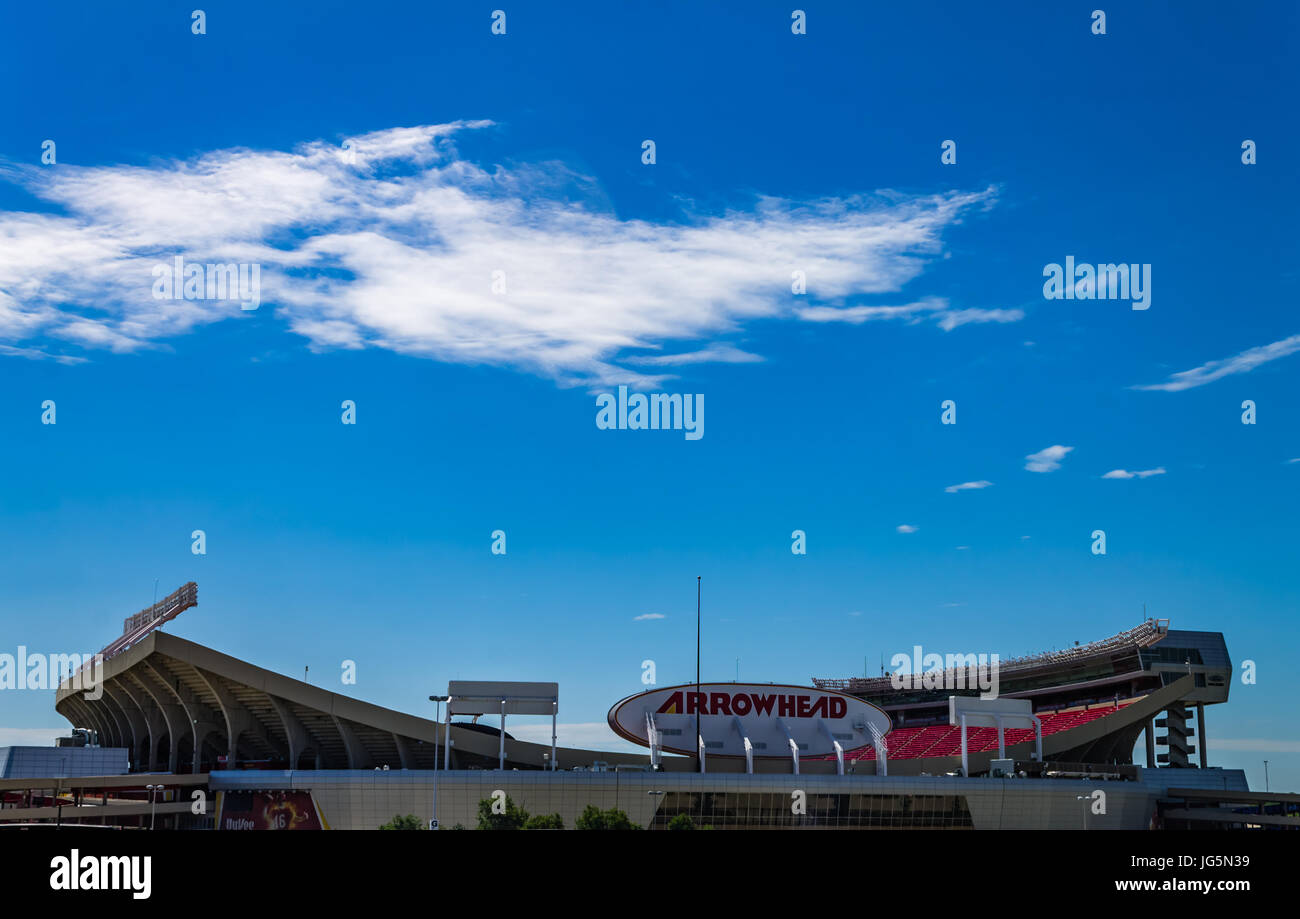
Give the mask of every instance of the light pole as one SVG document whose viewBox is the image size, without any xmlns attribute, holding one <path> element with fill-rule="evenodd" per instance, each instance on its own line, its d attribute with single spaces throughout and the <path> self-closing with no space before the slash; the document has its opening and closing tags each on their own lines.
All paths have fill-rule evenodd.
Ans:
<svg viewBox="0 0 1300 919">
<path fill-rule="evenodd" d="M 1076 800 L 1085 802 L 1084 806 L 1083 821 L 1083 828 L 1086 832 L 1088 828 L 1088 814 L 1090 807 L 1090 803 L 1092 799 L 1090 795 L 1081 795 L 1076 797 Z"/>
<path fill-rule="evenodd" d="M 663 797 L 666 793 L 662 790 L 650 790 L 646 792 L 646 795 L 659 799 L 654 802 L 654 813 L 657 814 L 663 803 Z M 654 820 L 654 814 L 651 818 L 651 824 Z"/>
<path fill-rule="evenodd" d="M 438 791 L 438 763 L 437 730 L 440 723 L 440 709 L 441 703 L 450 701 L 450 696 L 432 695 L 428 699 L 435 702 L 435 732 L 433 794 L 433 814 L 430 829 L 438 828 L 437 795 Z M 449 730 L 444 735 L 444 744 L 449 743 Z"/>
<path fill-rule="evenodd" d="M 61 829 L 62 792 L 61 787 L 62 778 L 67 777 L 67 771 L 66 767 L 67 757 L 60 757 L 60 780 L 56 792 L 56 802 L 57 806 L 56 813 L 56 829 Z"/>
<path fill-rule="evenodd" d="M 1269 786 L 1268 761 L 1264 759 L 1264 766 L 1266 782 L 1266 794 L 1269 790 Z M 1202 738 L 1202 744 L 1204 741 Z"/>
<path fill-rule="evenodd" d="M 145 787 L 149 792 L 151 807 L 151 823 L 150 827 L 151 831 L 155 829 L 156 793 L 165 787 L 161 785 L 150 784 Z"/>
<path fill-rule="evenodd" d="M 695 696 L 696 728 L 697 772 L 703 772 L 702 752 L 701 748 L 702 742 L 700 731 L 700 663 L 701 577 L 697 575 L 697 691 Z"/>
</svg>

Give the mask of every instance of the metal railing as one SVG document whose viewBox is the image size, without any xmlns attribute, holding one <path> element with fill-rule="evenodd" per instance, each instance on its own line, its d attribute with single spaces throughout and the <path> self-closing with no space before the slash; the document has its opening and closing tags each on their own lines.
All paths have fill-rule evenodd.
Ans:
<svg viewBox="0 0 1300 919">
<path fill-rule="evenodd" d="M 1148 646 L 1161 638 L 1167 630 L 1167 620 L 1149 619 L 1138 626 L 1104 639 L 1060 651 L 1051 651 L 998 660 L 998 668 L 1003 680 L 1009 671 L 1023 671 L 1075 662 L 1114 651 L 1131 648 L 1136 649 Z M 887 675 L 882 677 L 837 679 L 811 678 L 816 688 L 856 692 L 892 689 L 892 677 Z M 943 675 L 956 674 L 956 670 L 946 670 Z"/>
</svg>

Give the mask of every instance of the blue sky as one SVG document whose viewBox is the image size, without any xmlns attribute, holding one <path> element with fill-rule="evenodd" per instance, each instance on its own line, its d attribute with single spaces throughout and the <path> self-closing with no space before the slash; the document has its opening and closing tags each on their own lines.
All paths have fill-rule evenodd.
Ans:
<svg viewBox="0 0 1300 919">
<path fill-rule="evenodd" d="M 1208 715 L 1212 763 L 1247 768 L 1252 785 L 1300 787 L 1300 756 L 1285 669 L 1296 640 L 1298 291 L 1293 96 L 1298 11 L 1291 5 L 1107 4 L 1107 35 L 1091 34 L 1090 6 L 909 4 L 907 10 L 807 4 L 807 35 L 790 33 L 790 4 L 509 4 L 506 35 L 490 34 L 492 5 L 314 4 L 310 15 L 248 2 L 206 6 L 207 35 L 190 33 L 190 4 L 27 6 L 6 11 L 0 75 L 11 89 L 0 105 L 0 615 L 5 650 L 94 651 L 116 635 L 122 618 L 192 578 L 201 601 L 172 627 L 182 637 L 409 712 L 453 678 L 558 679 L 565 723 L 598 726 L 611 702 L 641 688 L 641 661 L 655 660 L 661 685 L 693 678 L 695 576 L 704 577 L 704 677 L 783 681 L 857 674 L 902 650 L 1025 653 L 1108 636 L 1155 614 L 1182 628 L 1223 630 L 1234 661 L 1256 660 L 1260 680 Z M 618 386 L 706 396 L 706 433 L 597 430 L 594 395 Z M 192 261 L 261 264 L 261 306 L 154 299 L 150 268 L 179 254 Z M 1151 265 L 1152 302 L 1044 299 L 1043 269 L 1066 259 Z M 58 726 L 48 693 L 3 693 L 0 737 Z M 1051 471 L 1028 471 L 1028 455 L 1070 446 Z M 604 728 L 571 727 L 568 742 L 597 743 Z M 338 684 L 343 659 L 358 662 L 357 686 Z M 939 424 L 944 399 L 957 402 L 958 424 Z M 342 400 L 356 401 L 358 424 L 340 424 Z M 1091 554 L 1092 530 L 1107 531 L 1107 555 Z M 207 555 L 190 553 L 192 530 L 207 532 Z M 790 553 L 794 529 L 807 532 L 807 556 Z M 57 425 L 40 424 L 42 401 L 56 401 Z M 507 532 L 507 555 L 489 552 L 494 529 Z M 1242 165 L 1243 139 L 1256 141 L 1258 164 Z M 791 271 L 806 271 L 807 293 L 791 293 Z M 1243 400 L 1257 404 L 1257 424 L 1241 424 Z M 957 142 L 957 163 L 939 162 L 946 139 Z M 40 163 L 45 139 L 56 141 L 56 164 Z"/>
</svg>

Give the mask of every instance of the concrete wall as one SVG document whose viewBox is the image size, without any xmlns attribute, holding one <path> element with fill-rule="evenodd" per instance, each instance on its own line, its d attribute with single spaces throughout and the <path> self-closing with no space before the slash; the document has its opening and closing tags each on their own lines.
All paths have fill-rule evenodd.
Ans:
<svg viewBox="0 0 1300 919">
<path fill-rule="evenodd" d="M 569 829 L 587 804 L 624 810 L 634 822 L 647 827 L 664 796 L 654 792 L 779 794 L 788 799 L 792 791 L 803 790 L 809 796 L 839 794 L 964 796 L 976 829 L 1083 829 L 1085 802 L 1078 799 L 1100 788 L 1106 792 L 1106 815 L 1087 814 L 1088 829 L 1146 829 L 1158 799 L 1167 787 L 1246 788 L 1244 774 L 1237 770 L 1188 770 L 1143 770 L 1143 782 L 1086 782 L 1070 780 L 970 779 L 951 777 L 908 777 L 711 774 L 626 772 L 454 771 L 437 773 L 437 816 L 444 829 L 460 823 L 471 829 L 477 825 L 478 802 L 499 789 L 531 814 L 559 813 Z M 335 770 L 282 772 L 218 772 L 211 775 L 211 789 L 288 789 L 311 790 L 328 824 L 335 829 L 374 829 L 398 815 L 412 814 L 426 821 L 434 812 L 434 772 L 424 771 L 387 771 Z"/>
</svg>

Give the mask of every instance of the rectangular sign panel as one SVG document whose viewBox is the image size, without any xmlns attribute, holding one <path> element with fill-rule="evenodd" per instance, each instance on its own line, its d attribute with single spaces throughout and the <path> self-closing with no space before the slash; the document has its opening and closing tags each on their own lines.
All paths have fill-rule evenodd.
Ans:
<svg viewBox="0 0 1300 919">
<path fill-rule="evenodd" d="M 448 695 L 452 697 L 449 707 L 450 714 L 501 714 L 504 699 L 506 714 L 552 715 L 558 702 L 558 682 L 449 681 Z"/>
<path fill-rule="evenodd" d="M 962 696 L 949 696 L 949 724 L 955 726 L 961 724 L 961 716 L 965 714 L 968 727 L 996 727 L 1000 716 L 1005 728 L 1026 729 L 1034 729 L 1032 704 L 1029 700 L 1004 698 L 990 699 Z"/>
<path fill-rule="evenodd" d="M 216 830 L 319 830 L 328 828 L 310 791 L 224 791 L 218 793 Z"/>
</svg>

